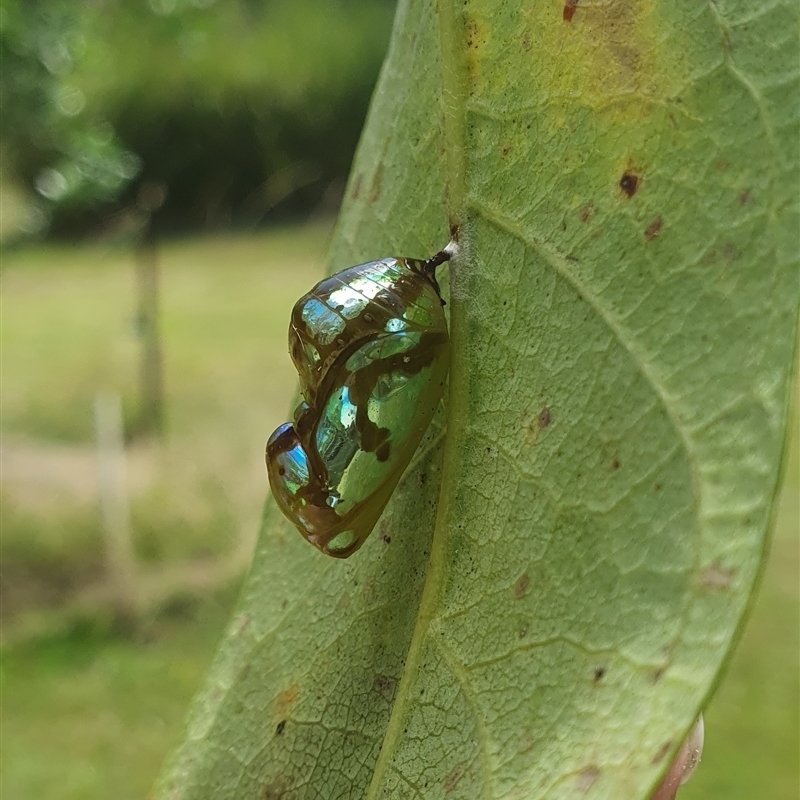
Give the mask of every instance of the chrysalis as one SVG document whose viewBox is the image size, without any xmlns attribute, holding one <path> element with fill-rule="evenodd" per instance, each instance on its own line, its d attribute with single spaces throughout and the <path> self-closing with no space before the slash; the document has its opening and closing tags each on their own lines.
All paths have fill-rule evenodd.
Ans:
<svg viewBox="0 0 800 800">
<path fill-rule="evenodd" d="M 309 542 L 328 555 L 345 558 L 357 550 L 373 529 L 428 426 L 443 393 L 449 365 L 449 337 L 435 268 L 452 256 L 446 249 L 427 261 L 391 257 L 352 267 L 321 281 L 293 307 L 289 332 L 289 351 L 299 375 L 302 400 L 295 410 L 293 422 L 282 424 L 268 440 L 266 458 L 271 491 L 283 513 Z"/>
</svg>

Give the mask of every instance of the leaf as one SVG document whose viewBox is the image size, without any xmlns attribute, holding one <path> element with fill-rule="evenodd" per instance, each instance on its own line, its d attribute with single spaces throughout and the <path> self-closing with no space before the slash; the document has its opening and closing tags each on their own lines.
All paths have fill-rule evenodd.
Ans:
<svg viewBox="0 0 800 800">
<path fill-rule="evenodd" d="M 451 267 L 452 366 L 446 412 L 436 421 L 369 543 L 346 563 L 323 558 L 268 504 L 256 558 L 233 623 L 191 715 L 187 737 L 160 781 L 160 798 L 647 798 L 709 695 L 736 638 L 758 576 L 779 472 L 798 307 L 798 156 L 797 5 L 786 2 L 608 2 L 401 0 L 390 48 L 352 175 L 333 251 L 331 269 L 390 254 L 426 257 L 446 243 L 449 223 L 457 228 L 462 253 Z"/>
</svg>

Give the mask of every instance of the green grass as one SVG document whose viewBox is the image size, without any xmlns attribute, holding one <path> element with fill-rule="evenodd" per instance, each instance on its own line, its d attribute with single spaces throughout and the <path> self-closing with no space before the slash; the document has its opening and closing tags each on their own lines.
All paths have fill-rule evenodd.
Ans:
<svg viewBox="0 0 800 800">
<path fill-rule="evenodd" d="M 104 798 L 143 800 L 168 748 L 174 744 L 188 704 L 203 675 L 226 620 L 233 598 L 232 592 L 216 600 L 207 600 L 180 615 L 145 622 L 133 638 L 87 627 L 63 637 L 16 648 L 5 653 L 2 662 L 2 780 L 0 791 L 4 800 L 89 800 Z"/>
<path fill-rule="evenodd" d="M 128 451 L 128 477 L 135 550 L 144 562 L 173 562 L 231 552 L 241 539 L 255 534 L 266 489 L 263 449 L 267 436 L 286 415 L 295 380 L 286 345 L 287 308 L 320 277 L 330 225 L 326 223 L 251 236 L 234 236 L 170 242 L 160 247 L 162 327 L 166 392 L 166 434 L 163 441 L 135 440 Z M 93 445 L 93 399 L 98 392 L 114 391 L 122 395 L 127 420 L 134 425 L 139 412 L 134 256 L 130 250 L 98 245 L 67 248 L 42 246 L 3 255 L 2 341 L 3 533 L 0 546 L 3 568 L 3 609 L 14 609 L 36 584 L 44 601 L 54 594 L 46 587 L 74 585 L 85 564 L 96 565 L 102 552 Z"/>
<path fill-rule="evenodd" d="M 204 426 L 218 431 L 246 412 L 246 422 L 283 414 L 293 373 L 286 355 L 286 308 L 320 276 L 329 228 L 328 224 L 253 236 L 170 242 L 160 248 L 163 341 L 168 402 L 167 423 L 171 436 L 199 434 Z M 135 327 L 136 303 L 134 257 L 130 250 L 98 246 L 61 248 L 40 247 L 3 255 L 3 432 L 79 442 L 92 440 L 92 401 L 95 393 L 107 389 L 121 392 L 131 415 L 135 415 L 139 346 Z"/>
<path fill-rule="evenodd" d="M 285 418 L 295 380 L 285 345 L 287 310 L 320 274 L 328 229 L 323 225 L 263 234 L 169 242 L 161 249 L 163 329 L 168 402 L 166 439 L 133 441 L 128 453 L 129 483 L 137 555 L 148 565 L 228 552 L 239 537 L 254 534 L 265 492 L 263 443 L 274 426 Z M 130 252 L 96 245 L 70 248 L 37 247 L 3 256 L 2 290 L 4 471 L 2 521 L 2 591 L 5 626 L 24 605 L 67 603 L 71 592 L 102 573 L 102 546 L 94 485 L 91 404 L 98 390 L 121 392 L 129 421 L 137 415 L 133 261 Z M 188 702 L 199 683 L 223 629 L 234 592 L 176 606 L 123 635 L 95 619 L 67 634 L 5 649 L 2 666 L 2 774 L 0 790 L 3 800 L 124 800 L 144 797 L 168 749 L 178 741 Z M 800 783 L 798 697 L 800 613 L 798 563 L 798 455 L 795 435 L 768 565 L 757 603 L 727 674 L 706 715 L 705 760 L 679 800 L 796 800 Z"/>
</svg>

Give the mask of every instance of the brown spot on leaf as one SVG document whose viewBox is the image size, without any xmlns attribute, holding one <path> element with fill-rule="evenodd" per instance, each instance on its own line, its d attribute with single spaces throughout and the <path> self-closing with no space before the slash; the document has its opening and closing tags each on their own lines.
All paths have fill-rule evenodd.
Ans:
<svg viewBox="0 0 800 800">
<path fill-rule="evenodd" d="M 451 240 L 455 242 L 459 241 L 460 226 L 455 219 L 451 217 L 449 221 L 449 231 Z"/>
<path fill-rule="evenodd" d="M 297 684 L 293 684 L 278 694 L 276 701 L 276 715 L 281 718 L 288 717 L 288 712 L 297 700 L 299 693 L 299 688 Z"/>
<path fill-rule="evenodd" d="M 286 720 L 284 719 L 279 722 L 276 727 L 275 735 L 278 736 L 282 735 L 285 729 L 286 725 Z"/>
<path fill-rule="evenodd" d="M 527 573 L 523 573 L 514 585 L 513 590 L 514 598 L 518 600 L 522 599 L 527 592 L 530 583 L 530 579 Z"/>
<path fill-rule="evenodd" d="M 666 667 L 659 667 L 653 672 L 652 679 L 655 684 L 659 683 L 663 677 L 666 671 Z"/>
<path fill-rule="evenodd" d="M 661 216 L 657 216 L 650 224 L 645 231 L 645 238 L 647 242 L 651 241 L 659 235 L 663 226 L 663 221 Z"/>
<path fill-rule="evenodd" d="M 704 266 L 712 266 L 716 262 L 718 255 L 717 249 L 712 248 L 704 254 L 700 260 L 700 264 Z"/>
<path fill-rule="evenodd" d="M 583 792 L 587 792 L 591 789 L 598 779 L 600 775 L 600 770 L 594 765 L 590 765 L 579 773 L 577 777 L 577 788 Z"/>
<path fill-rule="evenodd" d="M 735 261 L 741 256 L 741 252 L 735 244 L 729 242 L 722 245 L 721 249 L 721 253 L 724 259 L 729 262 Z"/>
<path fill-rule="evenodd" d="M 751 201 L 751 188 L 746 188 L 740 192 L 737 198 L 737 201 L 740 206 L 748 205 Z"/>
<path fill-rule="evenodd" d="M 529 36 L 528 37 L 527 35 L 523 37 L 522 42 L 522 47 L 525 52 L 529 51 L 531 47 L 531 42 Z"/>
<path fill-rule="evenodd" d="M 584 5 L 579 3 L 580 21 L 586 25 L 587 41 L 591 40 L 592 68 L 588 73 L 587 96 L 599 100 L 619 92 L 640 94 L 652 80 L 652 59 L 650 54 L 653 47 L 653 39 L 644 32 L 642 23 L 647 13 L 643 4 L 634 2 L 614 2 L 591 7 L 592 13 L 583 14 Z M 651 113 L 647 103 L 633 102 L 628 106 L 630 113 L 641 118 Z M 602 7 L 602 14 L 594 13 L 593 9 Z M 562 9 L 567 0 L 560 0 Z"/>
<path fill-rule="evenodd" d="M 376 674 L 373 680 L 373 690 L 382 696 L 386 700 L 390 702 L 393 699 L 397 682 L 396 678 L 380 674 Z"/>
<path fill-rule="evenodd" d="M 652 760 L 651 764 L 656 765 L 660 763 L 672 749 L 672 741 L 667 741 L 662 745 L 656 753 Z"/>
<path fill-rule="evenodd" d="M 731 568 L 725 568 L 717 561 L 702 571 L 700 578 L 700 584 L 705 588 L 716 590 L 725 590 L 729 588 L 736 574 L 736 570 Z"/>
<path fill-rule="evenodd" d="M 467 767 L 467 762 L 463 761 L 455 765 L 444 780 L 444 789 L 445 793 L 449 793 L 455 788 L 462 778 L 466 771 Z"/>
<path fill-rule="evenodd" d="M 581 222 L 586 223 L 594 214 L 594 206 L 591 204 L 585 204 L 581 209 L 579 214 Z"/>
<path fill-rule="evenodd" d="M 614 471 L 618 470 L 620 468 L 621 464 L 619 460 L 615 458 L 612 462 L 611 466 Z"/>
<path fill-rule="evenodd" d="M 427 477 L 425 473 L 419 473 L 417 477 L 417 482 L 419 487 L 423 487 L 426 483 L 427 479 Z"/>
<path fill-rule="evenodd" d="M 540 430 L 541 430 L 549 426 L 551 422 L 551 412 L 549 407 L 544 407 L 538 416 L 537 421 L 538 426 Z"/>
<path fill-rule="evenodd" d="M 599 666 L 594 669 L 594 682 L 596 683 L 600 681 L 605 675 L 607 670 L 605 666 Z"/>
<path fill-rule="evenodd" d="M 630 171 L 626 171 L 621 178 L 619 182 L 619 187 L 630 199 L 638 190 L 640 181 L 639 177 Z"/>
<path fill-rule="evenodd" d="M 641 62 L 641 56 L 638 50 L 634 47 L 619 41 L 609 41 L 608 48 L 619 66 L 623 68 L 628 74 L 635 74 L 639 69 Z"/>
<path fill-rule="evenodd" d="M 470 81 L 474 84 L 479 84 L 482 77 L 483 67 L 486 60 L 486 47 L 491 35 L 491 25 L 488 16 L 479 13 L 473 14 L 468 12 L 464 16 L 463 28 L 465 36 L 466 51 L 465 56 L 467 71 Z"/>
<path fill-rule="evenodd" d="M 371 185 L 369 201 L 374 204 L 380 197 L 382 188 L 382 176 L 383 168 L 382 164 L 379 164 L 374 174 Z"/>
<path fill-rule="evenodd" d="M 505 157 L 514 149 L 512 144 L 508 144 L 503 147 L 501 153 L 503 158 L 504 157 Z"/>
<path fill-rule="evenodd" d="M 353 186 L 351 192 L 351 196 L 353 199 L 357 199 L 361 191 L 363 179 L 362 175 L 359 172 L 356 176 L 353 182 Z"/>
<path fill-rule="evenodd" d="M 569 22 L 571 21 L 574 15 L 576 9 L 578 5 L 579 0 L 566 0 L 565 4 L 564 4 L 562 17 L 564 21 Z"/>
</svg>

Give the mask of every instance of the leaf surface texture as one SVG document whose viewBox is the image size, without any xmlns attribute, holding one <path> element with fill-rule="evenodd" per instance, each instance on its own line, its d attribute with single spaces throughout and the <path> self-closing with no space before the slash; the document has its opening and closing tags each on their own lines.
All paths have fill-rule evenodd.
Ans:
<svg viewBox="0 0 800 800">
<path fill-rule="evenodd" d="M 453 351 L 448 397 L 377 528 L 364 548 L 346 563 L 327 559 L 307 545 L 269 502 L 255 560 L 234 620 L 190 717 L 186 738 L 164 772 L 156 796 L 166 798 L 307 798 L 646 799 L 708 696 L 733 645 L 758 576 L 780 467 L 798 306 L 798 5 L 787 2 L 654 0 L 601 2 L 400 0 L 390 48 L 352 173 L 331 256 L 331 271 L 388 254 L 424 258 L 441 249 L 456 226 L 461 250 L 450 270 L 448 301 Z"/>
</svg>

